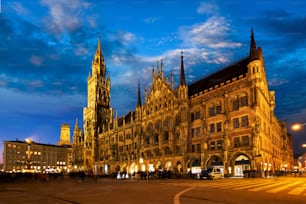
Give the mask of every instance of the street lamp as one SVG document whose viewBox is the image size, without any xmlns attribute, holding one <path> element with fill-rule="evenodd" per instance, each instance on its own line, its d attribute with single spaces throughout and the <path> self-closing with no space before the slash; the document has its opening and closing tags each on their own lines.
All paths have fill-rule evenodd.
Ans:
<svg viewBox="0 0 306 204">
<path fill-rule="evenodd" d="M 295 123 L 297 124 L 293 124 L 291 127 L 292 130 L 297 131 L 301 129 L 303 125 L 304 127 L 306 124 L 306 123 Z"/>
<path fill-rule="evenodd" d="M 32 141 L 32 139 L 31 138 L 27 138 L 26 140 L 25 138 L 25 142 L 28 144 L 27 149 L 27 169 L 30 170 L 31 170 L 31 160 L 30 156 L 31 152 L 30 153 L 30 148 Z"/>
</svg>

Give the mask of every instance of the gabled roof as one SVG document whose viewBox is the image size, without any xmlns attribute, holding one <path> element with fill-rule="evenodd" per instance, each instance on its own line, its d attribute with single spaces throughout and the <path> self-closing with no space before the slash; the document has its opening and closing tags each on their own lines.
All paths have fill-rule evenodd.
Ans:
<svg viewBox="0 0 306 204">
<path fill-rule="evenodd" d="M 249 62 L 249 57 L 247 57 L 235 63 L 216 72 L 198 81 L 193 83 L 188 86 L 188 95 L 191 96 L 205 90 L 225 82 L 232 79 L 233 78 L 241 76 L 239 75 L 243 75 L 245 76 L 247 74 L 248 70 L 247 66 Z"/>
</svg>

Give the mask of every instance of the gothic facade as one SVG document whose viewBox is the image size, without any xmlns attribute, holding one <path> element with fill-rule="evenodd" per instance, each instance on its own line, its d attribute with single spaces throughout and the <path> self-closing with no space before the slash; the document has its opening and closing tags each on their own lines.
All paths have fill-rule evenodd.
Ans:
<svg viewBox="0 0 306 204">
<path fill-rule="evenodd" d="M 113 110 L 110 106 L 110 76 L 106 77 L 106 67 L 99 39 L 97 48 L 92 65 L 92 72 L 88 79 L 88 105 L 84 109 L 84 138 L 79 140 L 79 146 L 83 148 L 83 168 L 92 169 L 99 174 L 105 174 L 120 171 L 127 171 L 131 173 L 142 171 L 153 171 L 161 169 L 177 172 L 186 173 L 198 168 L 205 168 L 209 166 L 219 166 L 225 175 L 241 176 L 244 170 L 273 171 L 291 169 L 293 164 L 292 138 L 287 132 L 285 123 L 278 120 L 274 113 L 275 103 L 275 91 L 269 91 L 265 70 L 263 55 L 261 47 L 256 47 L 253 31 L 252 30 L 249 56 L 208 76 L 190 84 L 185 82 L 184 58 L 182 52 L 180 63 L 180 81 L 178 87 L 174 88 L 174 78 L 171 71 L 170 81 L 164 74 L 164 66 L 162 61 L 152 68 L 152 85 L 144 91 L 144 103 L 141 102 L 141 96 L 140 85 L 138 84 L 138 95 L 135 110 L 122 117 L 114 117 Z"/>
</svg>

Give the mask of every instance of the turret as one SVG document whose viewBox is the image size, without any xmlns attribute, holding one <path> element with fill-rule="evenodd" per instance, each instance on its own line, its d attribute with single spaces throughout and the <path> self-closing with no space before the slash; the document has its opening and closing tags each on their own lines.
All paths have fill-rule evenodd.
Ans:
<svg viewBox="0 0 306 204">
<path fill-rule="evenodd" d="M 181 61 L 180 76 L 180 83 L 181 87 L 182 85 L 186 85 L 185 79 L 184 66 L 183 55 L 183 51 L 181 51 Z"/>
<path fill-rule="evenodd" d="M 253 29 L 251 29 L 251 35 L 250 48 L 249 57 L 250 61 L 257 59 L 257 53 L 255 40 L 254 35 Z"/>
</svg>

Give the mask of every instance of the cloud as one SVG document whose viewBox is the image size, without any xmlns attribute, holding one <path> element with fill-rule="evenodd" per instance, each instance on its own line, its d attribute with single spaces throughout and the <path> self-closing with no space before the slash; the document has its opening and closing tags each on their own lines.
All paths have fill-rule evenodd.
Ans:
<svg viewBox="0 0 306 204">
<path fill-rule="evenodd" d="M 214 14 L 215 16 L 218 12 L 219 14 L 219 9 L 218 5 L 208 2 L 202 2 L 197 9 L 197 13 L 201 14 L 205 14 L 209 15 Z"/>
<path fill-rule="evenodd" d="M 33 65 L 38 66 L 42 65 L 43 61 L 43 58 L 39 56 L 31 56 L 30 59 L 30 61 Z"/>
<path fill-rule="evenodd" d="M 151 24 L 156 23 L 159 19 L 160 21 L 160 17 L 147 17 L 149 18 L 144 18 L 144 20 L 142 20 L 146 23 Z"/>
<path fill-rule="evenodd" d="M 89 9 L 91 5 L 88 2 L 80 0 L 56 0 L 52 1 L 46 0 L 41 0 L 41 4 L 49 9 L 49 16 L 45 17 L 43 20 L 46 29 L 52 33 L 59 37 L 62 34 L 66 32 L 74 32 L 83 26 L 83 24 L 87 23 L 92 26 L 95 26 L 96 24 L 93 16 L 87 15 L 90 16 L 86 18 L 82 18 L 82 13 L 85 13 L 87 9 Z"/>
<path fill-rule="evenodd" d="M 25 16 L 29 14 L 28 8 L 27 10 L 20 2 L 9 2 L 8 4 L 17 14 L 21 16 Z M 0 2 L 1 3 L 1 0 Z M 1 5 L 0 6 L 1 8 Z"/>
<path fill-rule="evenodd" d="M 181 27 L 179 33 L 180 37 L 183 41 L 185 46 L 202 47 L 207 47 L 216 49 L 217 48 L 234 48 L 242 46 L 240 42 L 232 42 L 225 39 L 230 29 L 230 25 L 224 17 L 213 16 L 209 18 L 204 22 L 200 23 L 193 24 L 195 25 L 189 26 Z"/>
<path fill-rule="evenodd" d="M 296 13 L 292 13 L 284 10 L 278 9 L 267 9 L 262 11 L 260 17 L 252 19 L 250 19 L 248 23 L 252 25 L 256 25 L 256 27 L 261 28 L 263 35 L 261 36 L 266 36 L 267 40 L 276 40 L 282 42 L 280 45 L 276 46 L 277 52 L 282 53 L 287 53 L 293 51 L 297 48 L 305 48 L 306 40 L 306 27 L 300 25 L 306 25 L 306 19 L 304 14 Z"/>
</svg>

